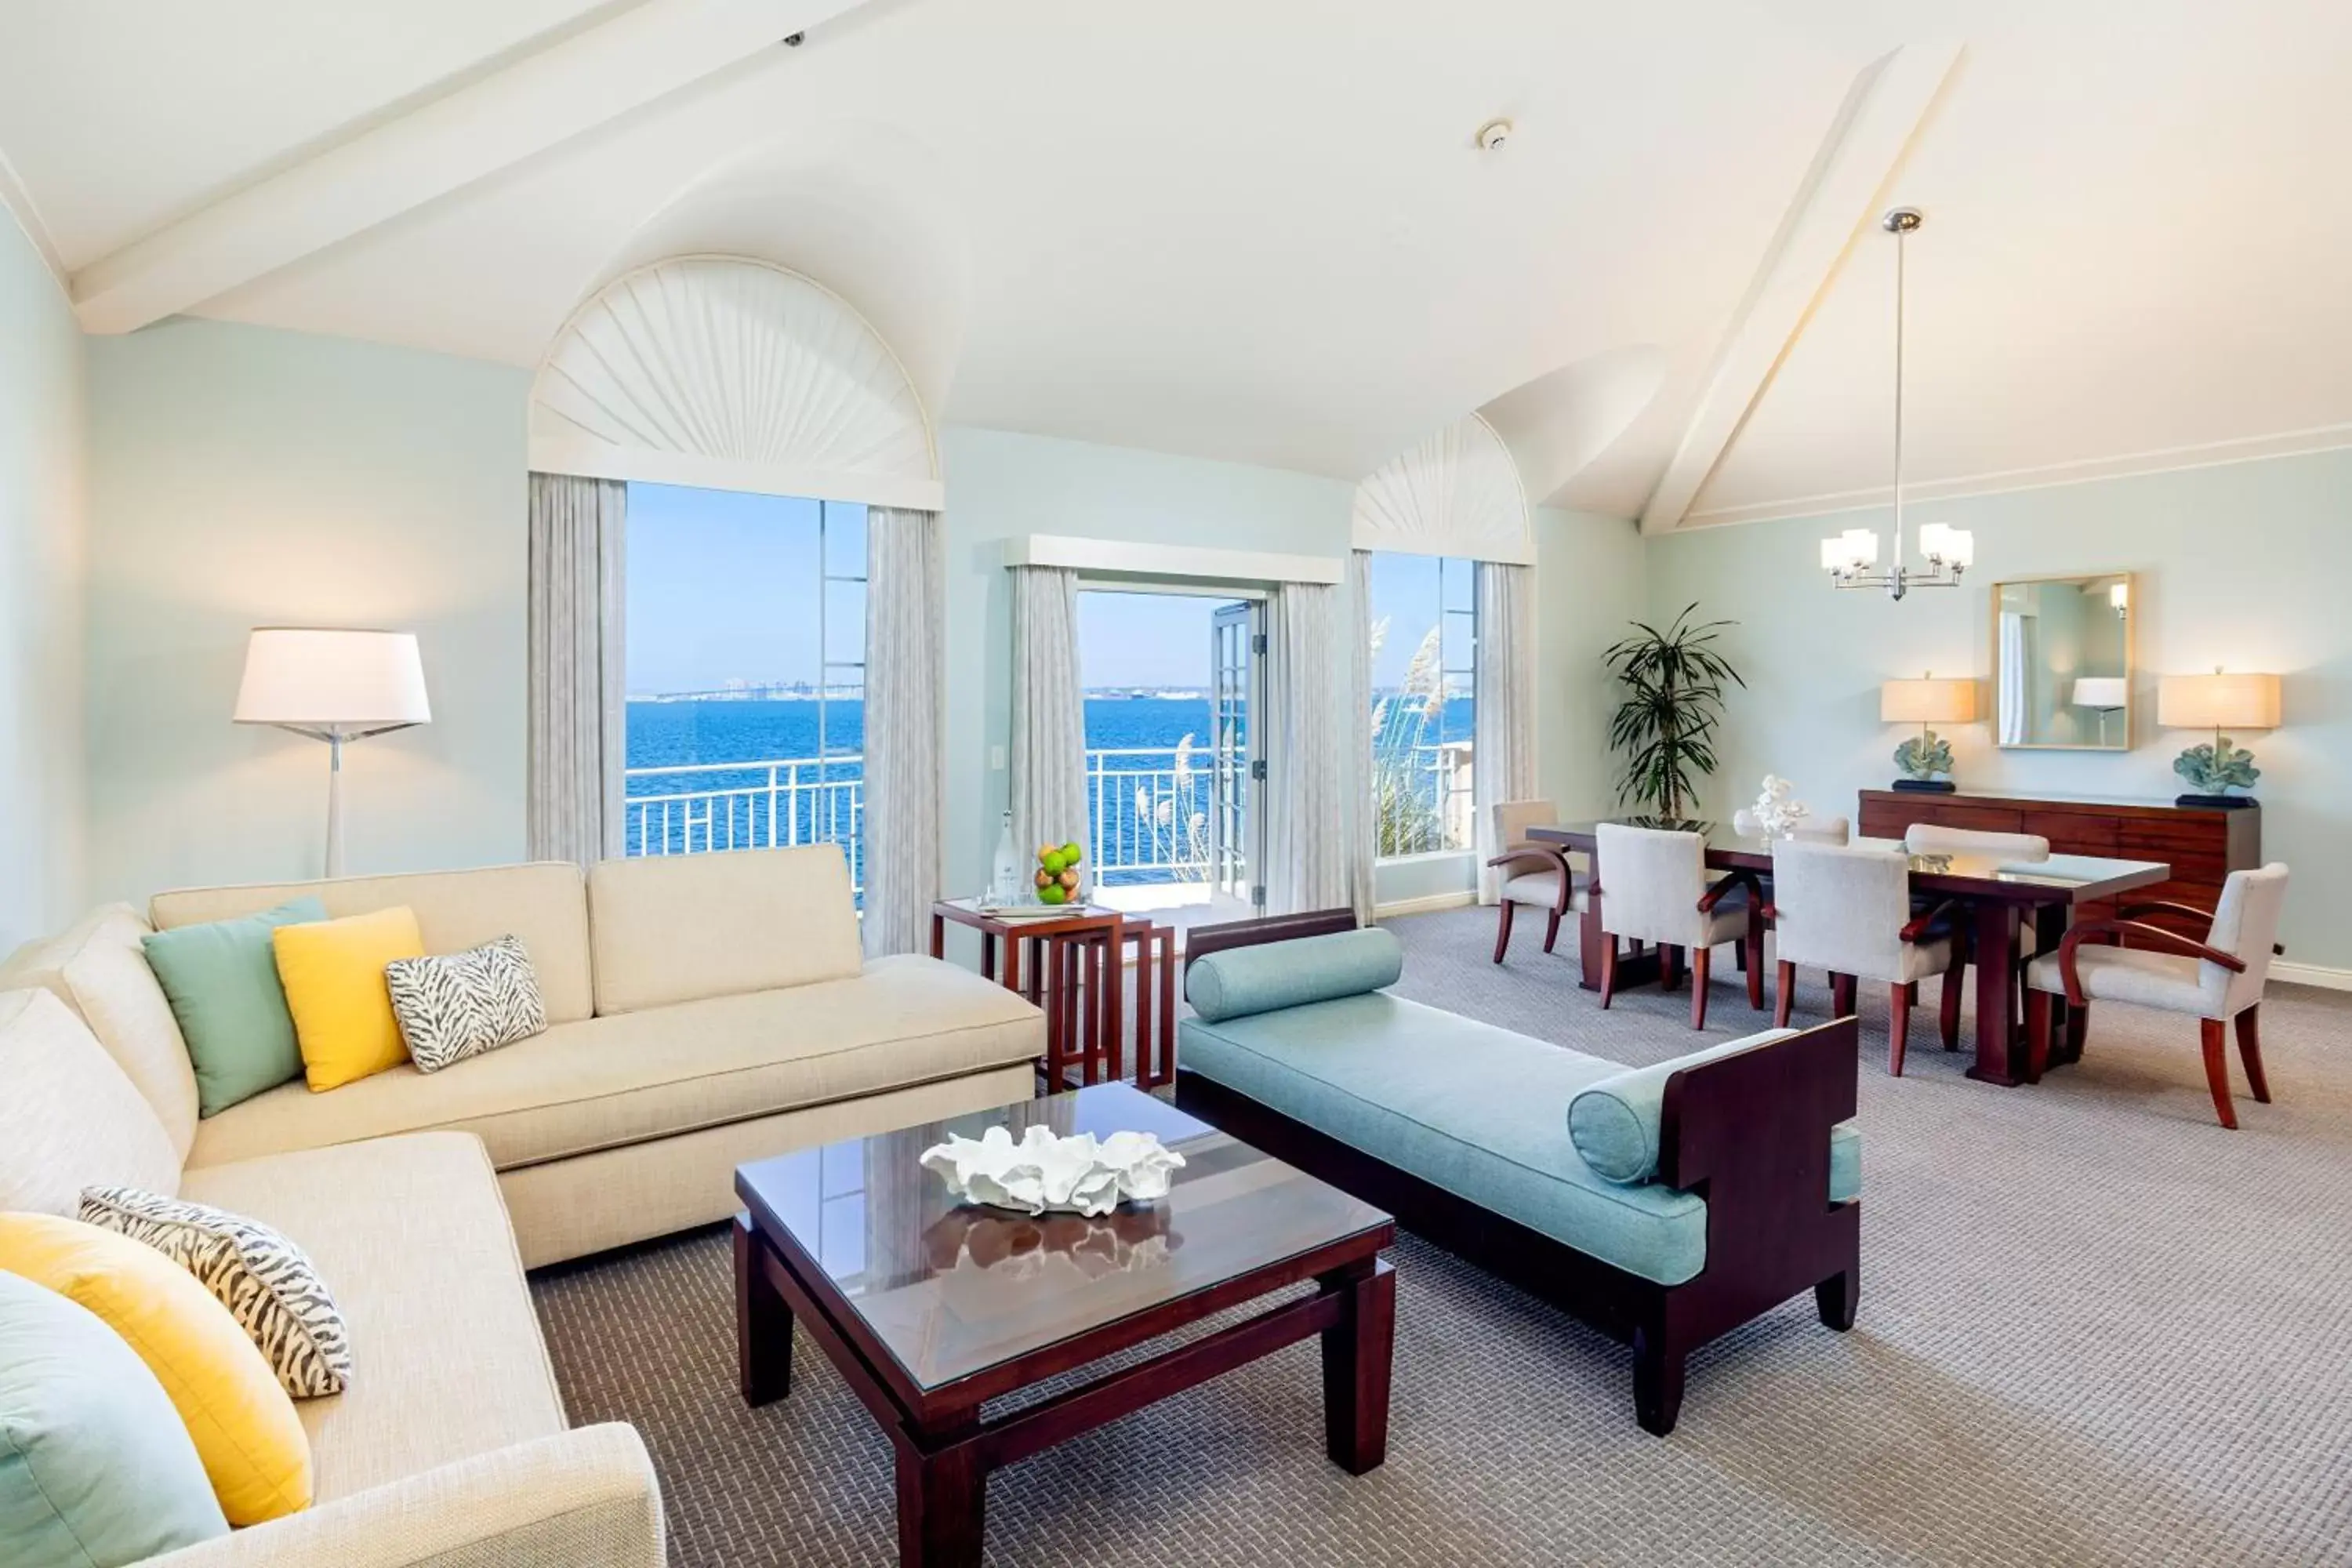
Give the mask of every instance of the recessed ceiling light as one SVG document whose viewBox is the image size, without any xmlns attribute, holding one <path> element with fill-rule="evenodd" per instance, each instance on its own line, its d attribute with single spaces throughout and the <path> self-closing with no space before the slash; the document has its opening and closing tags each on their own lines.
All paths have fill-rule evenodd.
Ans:
<svg viewBox="0 0 2352 1568">
<path fill-rule="evenodd" d="M 1516 131 L 1512 123 L 1507 118 L 1497 117 L 1481 125 L 1475 133 L 1475 145 L 1482 150 L 1492 152 L 1501 150 Z"/>
</svg>

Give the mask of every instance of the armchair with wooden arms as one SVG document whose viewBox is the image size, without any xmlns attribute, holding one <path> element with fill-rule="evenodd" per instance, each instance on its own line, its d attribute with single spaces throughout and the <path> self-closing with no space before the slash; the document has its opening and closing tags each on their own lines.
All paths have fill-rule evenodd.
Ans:
<svg viewBox="0 0 2352 1568">
<path fill-rule="evenodd" d="M 2038 1079 L 2052 1058 L 2053 996 L 2064 995 L 2069 1005 L 2068 1028 L 2078 1044 L 2093 999 L 2123 1002 L 2199 1017 L 2207 1083 L 2219 1121 L 2225 1129 L 2238 1128 L 2227 1066 L 2227 1027 L 2233 1025 L 2251 1091 L 2259 1103 L 2271 1099 L 2260 1055 L 2258 1016 L 2271 960 L 2284 952 L 2276 941 L 2289 875 L 2287 866 L 2275 862 L 2258 869 L 2231 872 L 2212 916 L 2185 905 L 2160 901 L 2126 905 L 2111 920 L 2077 923 L 2067 931 L 2057 952 L 2033 960 L 2027 971 L 2028 1079 Z M 2202 941 L 2153 922 L 2161 920 L 2206 927 Z"/>
<path fill-rule="evenodd" d="M 1504 963 L 1517 907 L 1523 905 L 1544 911 L 1548 921 L 1543 950 L 1552 952 L 1563 919 L 1571 914 L 1581 914 L 1588 906 L 1587 879 L 1574 868 L 1566 853 L 1557 847 L 1531 842 L 1527 837 L 1527 829 L 1557 822 L 1559 814 L 1551 801 L 1534 800 L 1495 804 L 1493 810 L 1494 842 L 1499 851 L 1484 863 L 1498 878 L 1498 925 L 1493 962 Z"/>
</svg>

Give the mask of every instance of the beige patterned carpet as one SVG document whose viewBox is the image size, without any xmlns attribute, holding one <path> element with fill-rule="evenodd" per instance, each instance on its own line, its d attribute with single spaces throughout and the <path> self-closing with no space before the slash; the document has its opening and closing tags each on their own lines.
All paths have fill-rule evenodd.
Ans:
<svg viewBox="0 0 2352 1568">
<path fill-rule="evenodd" d="M 1885 1004 L 1865 997 L 1861 1112 L 1865 1132 L 1864 1284 L 1858 1328 L 1843 1337 L 1820 1328 L 1807 1297 L 1695 1357 L 1679 1430 L 1659 1441 L 1633 1424 L 1627 1352 L 1414 1237 L 1398 1246 L 1399 1331 L 1390 1462 L 1350 1480 L 1322 1458 L 1315 1350 L 1300 1345 L 1000 1473 L 989 1485 L 989 1562 L 1008 1568 L 1628 1563 L 2352 1563 L 2352 995 L 2274 986 L 2263 1016 L 2273 1105 L 2241 1099 L 2242 1132 L 2214 1124 L 2190 1026 L 2116 1006 L 2095 1017 L 2084 1061 L 2029 1089 L 1979 1087 L 1919 1029 L 1903 1080 L 1885 1077 Z M 534 1289 L 573 1420 L 634 1421 L 660 1468 L 678 1564 L 880 1564 L 895 1560 L 890 1450 L 866 1413 L 804 1340 L 790 1399 L 752 1413 L 736 1396 L 726 1237 L 709 1231 L 539 1276 Z M 1689 1049 L 1685 996 L 1633 992 L 1605 1015 L 1576 986 L 1573 956 L 1544 957 L 1528 931 L 1504 969 L 1487 963 L 1491 915 L 1467 910 L 1394 922 L 1409 949 L 1405 994 L 1631 1063 Z M 1732 975 L 1717 983 L 1709 1038 L 1747 1032 L 1755 1022 Z M 1827 989 L 1816 978 L 1801 994 L 1799 1021 L 1824 1016 Z"/>
</svg>

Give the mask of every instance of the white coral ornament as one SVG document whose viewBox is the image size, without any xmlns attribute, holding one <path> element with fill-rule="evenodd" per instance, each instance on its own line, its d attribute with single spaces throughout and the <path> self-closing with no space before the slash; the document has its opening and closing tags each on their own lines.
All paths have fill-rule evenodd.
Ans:
<svg viewBox="0 0 2352 1568">
<path fill-rule="evenodd" d="M 990 1127 L 978 1141 L 956 1135 L 922 1152 L 919 1163 L 940 1174 L 954 1195 L 962 1201 L 1039 1214 L 1054 1209 L 1097 1216 L 1108 1213 L 1124 1200 L 1151 1201 L 1168 1194 L 1174 1171 L 1186 1163 L 1182 1155 L 1161 1145 L 1153 1134 L 1121 1131 L 1100 1142 L 1091 1132 L 1059 1138 L 1045 1125 L 1031 1125 L 1017 1144 L 1005 1126 Z"/>
<path fill-rule="evenodd" d="M 1762 781 L 1762 789 L 1753 807 L 1738 815 L 1753 824 L 1758 832 L 1770 837 L 1786 837 L 1791 836 L 1810 815 L 1809 808 L 1801 802 L 1792 799 L 1793 787 L 1790 783 L 1776 774 L 1767 774 Z"/>
</svg>

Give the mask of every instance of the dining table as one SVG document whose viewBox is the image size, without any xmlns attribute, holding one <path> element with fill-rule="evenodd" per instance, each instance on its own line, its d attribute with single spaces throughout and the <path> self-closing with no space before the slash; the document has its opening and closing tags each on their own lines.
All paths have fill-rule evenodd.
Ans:
<svg viewBox="0 0 2352 1568">
<path fill-rule="evenodd" d="M 2036 862 L 1983 854 L 1910 854 L 1910 888 L 1915 899 L 1956 900 L 1965 906 L 1971 959 L 1977 966 L 1975 998 L 1976 1058 L 1967 1076 L 2002 1087 L 2027 1081 L 2027 1049 L 2022 1022 L 2012 1006 L 2019 982 L 2021 928 L 2032 927 L 2037 953 L 2054 952 L 2076 910 L 2170 879 L 2172 867 L 2164 862 L 2077 855 L 2055 855 Z M 1605 869 L 1598 858 L 1598 821 L 1576 821 L 1527 829 L 1528 839 L 1588 858 L 1590 890 L 1580 925 L 1580 986 L 1599 990 L 1604 936 Z M 1706 865 L 1718 871 L 1747 870 L 1769 879 L 1775 839 L 1718 822 L 1631 816 L 1606 820 L 1630 826 L 1696 833 L 1703 837 Z M 1620 987 L 1655 977 L 1672 984 L 1677 965 L 1654 949 L 1617 962 Z M 2082 1044 L 2079 1022 L 2059 1016 L 2052 1063 L 2074 1059 Z M 1902 850 L 1903 840 L 1855 837 L 1851 847 Z"/>
</svg>

